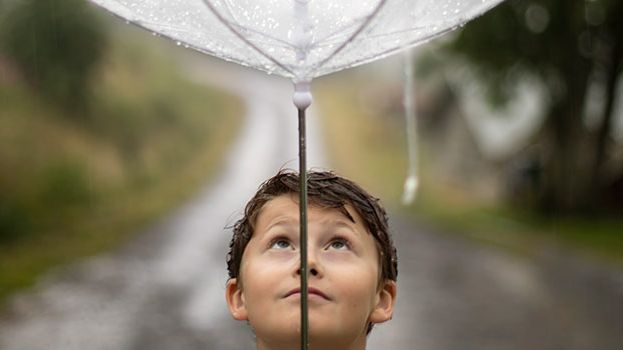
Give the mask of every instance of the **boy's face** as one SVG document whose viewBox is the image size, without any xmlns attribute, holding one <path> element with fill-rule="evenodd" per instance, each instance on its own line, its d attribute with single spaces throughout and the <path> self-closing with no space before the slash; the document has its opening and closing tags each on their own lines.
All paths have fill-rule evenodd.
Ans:
<svg viewBox="0 0 623 350">
<path fill-rule="evenodd" d="M 349 204 L 346 208 L 355 221 L 351 221 L 336 209 L 325 209 L 312 206 L 308 207 L 309 331 L 312 345 L 331 344 L 330 348 L 348 348 L 354 344 L 365 344 L 367 323 L 381 323 L 391 318 L 396 292 L 395 282 L 389 281 L 379 284 L 379 257 L 373 236 L 367 232 L 362 219 Z M 227 299 L 230 310 L 235 319 L 249 321 L 256 334 L 258 342 L 282 346 L 289 344 L 296 345 L 300 340 L 300 295 L 299 208 L 292 195 L 282 195 L 266 203 L 258 216 L 253 235 L 244 251 L 238 280 L 231 279 L 227 288 Z"/>
</svg>

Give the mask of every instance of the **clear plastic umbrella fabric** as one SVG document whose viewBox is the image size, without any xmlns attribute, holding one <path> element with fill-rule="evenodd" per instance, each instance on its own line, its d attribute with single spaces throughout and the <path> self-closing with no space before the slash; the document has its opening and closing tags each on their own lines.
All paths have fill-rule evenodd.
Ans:
<svg viewBox="0 0 623 350">
<path fill-rule="evenodd" d="M 90 0 L 128 21 L 170 38 L 186 46 L 217 57 L 298 81 L 307 80 L 384 57 L 404 48 L 418 44 L 454 29 L 498 4 L 501 0 L 153 0 Z"/>
</svg>

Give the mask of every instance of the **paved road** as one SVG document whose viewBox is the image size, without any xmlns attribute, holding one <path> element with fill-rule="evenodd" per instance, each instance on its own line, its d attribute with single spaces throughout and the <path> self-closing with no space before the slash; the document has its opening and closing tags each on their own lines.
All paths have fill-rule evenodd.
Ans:
<svg viewBox="0 0 623 350">
<path fill-rule="evenodd" d="M 222 227 L 234 222 L 243 206 L 260 182 L 283 166 L 296 167 L 296 129 L 294 109 L 290 103 L 291 85 L 285 81 L 217 62 L 207 66 L 190 55 L 184 63 L 195 79 L 219 85 L 243 96 L 247 109 L 246 123 L 220 176 L 183 207 L 152 226 L 129 245 L 115 252 L 90 259 L 44 277 L 36 291 L 21 295 L 14 300 L 10 313 L 0 320 L 0 349 L 12 350 L 135 349 L 253 349 L 253 337 L 245 325 L 231 320 L 225 307 L 223 296 L 226 277 L 224 258 L 230 232 Z M 547 252 L 536 258 L 523 258 L 452 236 L 431 233 L 428 229 L 395 217 L 392 222 L 399 251 L 399 295 L 396 315 L 390 323 L 376 327 L 370 337 L 369 348 L 402 350 L 501 349 L 590 349 L 619 350 L 623 348 L 623 273 L 582 259 Z M 325 165 L 314 116 L 310 120 L 310 164 L 320 166 Z"/>
<path fill-rule="evenodd" d="M 370 340 L 370 349 L 473 350 L 618 350 L 623 349 L 623 271 L 618 270 L 547 248 L 533 258 L 517 256 L 490 246 L 484 246 L 456 235 L 441 234 L 399 219 L 394 221 L 395 237 L 399 252 L 399 293 L 397 311 L 392 323 L 378 329 L 380 334 Z"/>
<path fill-rule="evenodd" d="M 273 175 L 282 167 L 298 168 L 297 147 L 297 112 L 291 101 L 293 86 L 285 80 L 218 62 L 207 64 L 193 55 L 186 56 L 184 65 L 194 79 L 226 88 L 243 97 L 246 108 L 245 124 L 219 178 L 201 191 L 194 199 L 176 212 L 156 223 L 129 246 L 115 253 L 99 256 L 46 277 L 36 292 L 19 296 L 13 304 L 13 311 L 0 322 L 0 349 L 30 350 L 47 349 L 250 349 L 253 340 L 242 324 L 231 321 L 224 302 L 224 289 L 226 278 L 225 256 L 231 231 L 223 228 L 237 219 L 246 202 L 262 181 Z M 321 142 L 312 110 L 308 118 L 308 159 L 310 166 L 323 167 Z"/>
</svg>

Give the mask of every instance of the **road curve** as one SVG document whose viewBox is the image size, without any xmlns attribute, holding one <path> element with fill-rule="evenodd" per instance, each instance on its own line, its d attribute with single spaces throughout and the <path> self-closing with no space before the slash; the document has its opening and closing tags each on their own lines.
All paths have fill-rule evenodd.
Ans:
<svg viewBox="0 0 623 350">
<path fill-rule="evenodd" d="M 8 314 L 0 320 L 0 349 L 12 350 L 89 349 L 251 349 L 253 342 L 252 336 L 243 323 L 233 322 L 226 309 L 224 298 L 226 275 L 225 254 L 232 231 L 223 228 L 238 218 L 246 202 L 262 182 L 283 167 L 298 168 L 297 112 L 291 100 L 293 89 L 288 81 L 197 55 L 183 55 L 181 61 L 192 79 L 227 89 L 241 97 L 246 109 L 245 122 L 218 178 L 205 187 L 194 199 L 172 214 L 156 223 L 133 242 L 119 251 L 95 257 L 69 267 L 63 268 L 43 278 L 36 290 L 15 297 Z M 325 167 L 322 146 L 312 108 L 308 117 L 308 160 L 311 167 Z"/>
</svg>

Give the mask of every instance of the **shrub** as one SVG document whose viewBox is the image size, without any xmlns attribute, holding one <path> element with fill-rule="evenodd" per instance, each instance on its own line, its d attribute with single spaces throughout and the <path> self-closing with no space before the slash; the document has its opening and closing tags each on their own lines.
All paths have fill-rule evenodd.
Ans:
<svg viewBox="0 0 623 350">
<path fill-rule="evenodd" d="M 86 106 L 89 93 L 89 83 L 104 52 L 106 36 L 103 24 L 84 0 L 24 0 L 0 5 L 5 13 L 4 19 L 0 25 L 0 44 L 7 57 L 12 60 L 33 87 L 42 95 L 51 101 L 69 110 L 75 110 Z"/>
</svg>

